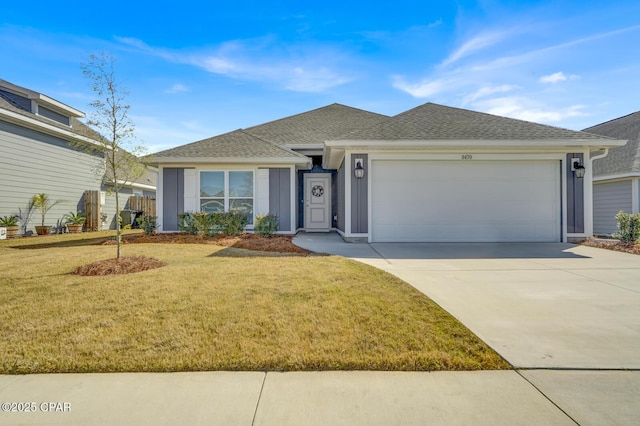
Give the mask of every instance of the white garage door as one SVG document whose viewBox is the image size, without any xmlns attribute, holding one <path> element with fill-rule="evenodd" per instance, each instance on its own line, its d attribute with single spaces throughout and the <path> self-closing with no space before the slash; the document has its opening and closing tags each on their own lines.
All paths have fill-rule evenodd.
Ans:
<svg viewBox="0 0 640 426">
<path fill-rule="evenodd" d="M 558 161 L 397 161 L 373 160 L 372 165 L 372 241 L 379 242 L 557 242 L 561 239 L 560 167 Z"/>
</svg>

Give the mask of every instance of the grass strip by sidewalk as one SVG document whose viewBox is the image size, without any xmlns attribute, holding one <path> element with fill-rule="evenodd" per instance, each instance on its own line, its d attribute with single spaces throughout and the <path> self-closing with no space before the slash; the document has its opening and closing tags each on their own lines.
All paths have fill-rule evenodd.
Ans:
<svg viewBox="0 0 640 426">
<path fill-rule="evenodd" d="M 36 250 L 18 250 L 9 246 L 30 244 L 34 241 L 0 242 L 0 373 L 10 373 L 243 370 L 468 370 L 509 368 L 508 364 L 450 315 L 408 284 L 380 270 L 339 257 L 253 256 L 245 251 L 208 245 L 136 244 L 123 246 L 124 255 L 145 255 L 166 262 L 168 266 L 135 274 L 103 277 L 81 277 L 68 274 L 77 266 L 116 255 L 114 246 L 80 245 L 81 237 L 60 236 L 47 239 L 47 248 Z"/>
</svg>

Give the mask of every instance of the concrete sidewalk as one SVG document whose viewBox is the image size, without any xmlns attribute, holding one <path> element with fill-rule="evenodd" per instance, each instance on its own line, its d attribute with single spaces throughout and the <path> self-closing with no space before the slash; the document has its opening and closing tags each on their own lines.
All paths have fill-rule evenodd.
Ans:
<svg viewBox="0 0 640 426">
<path fill-rule="evenodd" d="M 265 425 L 420 425 L 424 424 L 461 425 L 576 425 L 572 420 L 515 371 L 482 371 L 478 372 L 443 372 L 421 373 L 385 372 L 298 372 L 286 373 L 230 372 L 32 375 L 22 376 L 0 376 L 0 402 L 33 403 L 34 412 L 4 412 L 0 412 L 0 425 L 44 425 Z"/>
</svg>

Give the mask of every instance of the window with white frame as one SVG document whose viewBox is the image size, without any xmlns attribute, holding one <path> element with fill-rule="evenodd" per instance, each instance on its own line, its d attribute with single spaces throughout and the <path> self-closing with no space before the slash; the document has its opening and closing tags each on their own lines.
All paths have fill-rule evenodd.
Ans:
<svg viewBox="0 0 640 426">
<path fill-rule="evenodd" d="M 249 225 L 253 224 L 254 198 L 254 175 L 253 171 L 202 171 L 200 174 L 200 210 L 204 212 L 214 212 L 237 211 L 247 214 Z"/>
</svg>

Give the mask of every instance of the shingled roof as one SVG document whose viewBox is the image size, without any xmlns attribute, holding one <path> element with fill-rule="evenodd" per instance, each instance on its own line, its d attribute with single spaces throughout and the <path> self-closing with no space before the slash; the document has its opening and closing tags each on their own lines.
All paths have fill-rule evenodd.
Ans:
<svg viewBox="0 0 640 426">
<path fill-rule="evenodd" d="M 598 140 L 604 138 L 592 134 L 571 130 L 473 111 L 430 103 L 426 103 L 369 127 L 357 129 L 334 140 L 488 140 L 557 140 L 561 139 L 582 140 Z"/>
<path fill-rule="evenodd" d="M 640 111 L 615 119 L 585 129 L 582 131 L 619 139 L 627 139 L 628 143 L 624 146 L 610 149 L 609 153 L 606 157 L 594 161 L 594 176 L 615 175 L 640 172 Z"/>
<path fill-rule="evenodd" d="M 335 103 L 330 105 L 270 122 L 245 129 L 247 133 L 281 146 L 322 145 L 325 141 L 333 139 L 355 129 L 366 128 L 390 118 L 387 116 Z"/>
<path fill-rule="evenodd" d="M 245 162 L 272 159 L 284 159 L 297 160 L 300 164 L 308 161 L 307 157 L 254 136 L 241 129 L 228 133 L 194 142 L 154 154 L 155 162 L 163 162 L 169 159 L 185 159 L 206 161 L 211 160 L 241 160 Z"/>
</svg>

